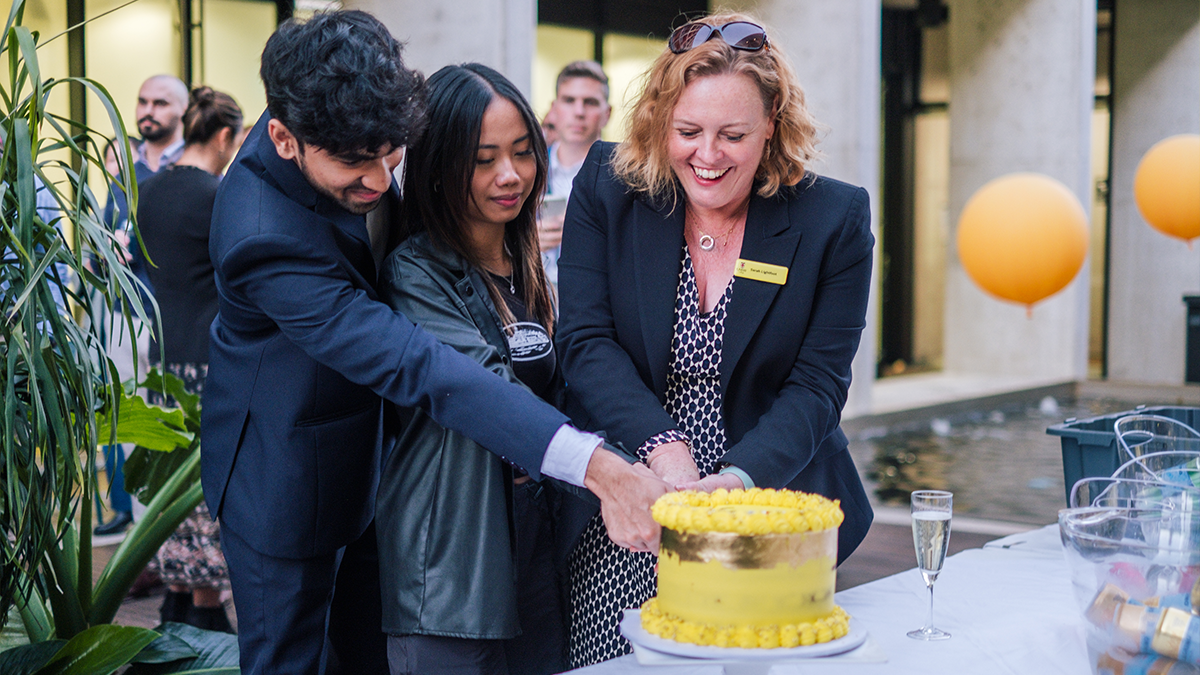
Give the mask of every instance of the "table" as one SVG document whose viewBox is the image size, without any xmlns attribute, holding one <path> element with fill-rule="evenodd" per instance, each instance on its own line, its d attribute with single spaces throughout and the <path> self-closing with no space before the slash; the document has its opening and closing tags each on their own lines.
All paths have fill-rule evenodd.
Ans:
<svg viewBox="0 0 1200 675">
<path fill-rule="evenodd" d="M 914 569 L 837 593 L 836 602 L 865 626 L 887 662 L 840 662 L 836 659 L 772 665 L 770 675 L 935 675 L 939 674 L 1006 675 L 1044 674 L 1087 675 L 1091 673 L 1085 642 L 1084 621 L 1073 592 L 1056 524 L 1051 526 L 989 542 L 984 548 L 967 550 L 948 558 L 935 587 L 935 625 L 952 633 L 952 639 L 941 642 L 920 642 L 906 637 L 906 631 L 922 626 L 928 611 L 928 593 L 918 571 Z M 571 672 L 583 675 L 719 675 L 753 671 L 734 665 L 642 666 L 630 655 Z"/>
</svg>

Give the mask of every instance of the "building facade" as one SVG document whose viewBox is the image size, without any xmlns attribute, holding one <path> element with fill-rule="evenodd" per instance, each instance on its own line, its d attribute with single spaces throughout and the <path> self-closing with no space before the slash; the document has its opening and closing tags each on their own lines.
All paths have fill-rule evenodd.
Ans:
<svg viewBox="0 0 1200 675">
<path fill-rule="evenodd" d="M 1033 384 L 1097 378 L 1172 385 L 1184 384 L 1185 294 L 1200 292 L 1200 251 L 1149 228 L 1137 210 L 1131 185 L 1139 159 L 1153 144 L 1174 134 L 1200 132 L 1200 3 L 1188 0 L 732 0 L 722 6 L 760 16 L 795 65 L 815 116 L 828 127 L 817 172 L 866 187 L 871 194 L 876 236 L 876 290 L 858 358 L 847 415 L 871 412 L 876 377 L 923 370 Z M 344 6 L 372 11 L 407 45 L 407 61 L 427 73 L 447 63 L 481 61 L 507 74 L 543 113 L 553 97 L 553 74 L 570 59 L 598 58 L 613 78 L 614 115 L 605 138 L 620 140 L 625 102 L 636 97 L 638 77 L 685 15 L 708 8 L 702 0 L 609 0 L 344 0 Z M 29 0 L 25 24 L 51 35 L 82 18 L 97 17 L 78 37 L 51 43 L 42 49 L 43 69 L 64 75 L 80 71 L 105 83 L 118 101 L 129 127 L 138 84 L 150 74 L 169 72 L 234 93 L 252 119 L 264 106 L 256 57 L 279 19 L 324 5 L 245 0 L 144 0 L 101 17 L 119 0 Z M 970 280 L 955 255 L 955 228 L 965 202 L 988 180 L 1019 170 L 1045 173 L 1067 186 L 1091 215 L 1091 248 L 1083 271 L 1065 290 L 1036 305 L 1028 317 L 1025 308 L 992 298 Z"/>
</svg>

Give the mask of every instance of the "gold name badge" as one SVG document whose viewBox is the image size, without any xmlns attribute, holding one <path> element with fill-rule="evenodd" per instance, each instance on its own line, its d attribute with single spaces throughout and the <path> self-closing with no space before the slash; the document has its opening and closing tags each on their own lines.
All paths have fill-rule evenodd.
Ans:
<svg viewBox="0 0 1200 675">
<path fill-rule="evenodd" d="M 788 272 L 788 267 L 775 265 L 743 259 L 738 259 L 735 264 L 734 276 L 781 285 L 786 283 Z"/>
</svg>

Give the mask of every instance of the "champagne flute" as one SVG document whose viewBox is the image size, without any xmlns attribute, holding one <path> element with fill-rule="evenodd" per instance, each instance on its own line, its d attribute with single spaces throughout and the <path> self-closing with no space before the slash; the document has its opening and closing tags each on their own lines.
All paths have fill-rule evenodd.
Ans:
<svg viewBox="0 0 1200 675">
<path fill-rule="evenodd" d="M 929 641 L 949 639 L 950 634 L 933 626 L 933 587 L 944 561 L 950 536 L 953 494 L 946 491 L 922 490 L 913 492 L 911 496 L 911 508 L 913 537 L 918 567 L 930 593 L 929 619 L 923 628 L 906 633 L 910 638 Z"/>
</svg>

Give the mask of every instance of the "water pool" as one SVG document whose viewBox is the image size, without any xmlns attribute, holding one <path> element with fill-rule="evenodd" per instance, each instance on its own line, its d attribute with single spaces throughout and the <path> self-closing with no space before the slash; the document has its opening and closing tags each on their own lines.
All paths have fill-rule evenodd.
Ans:
<svg viewBox="0 0 1200 675">
<path fill-rule="evenodd" d="M 954 514 L 1040 526 L 1057 521 L 1057 513 L 1065 504 L 1060 438 L 1046 434 L 1046 428 L 1072 417 L 1081 419 L 1135 408 L 1127 401 L 1099 398 L 1064 399 L 1034 398 L 1030 400 L 942 416 L 913 414 L 902 421 L 877 425 L 868 420 L 850 420 L 843 426 L 850 439 L 850 450 L 874 505 L 907 509 L 910 492 L 917 489 L 944 489 L 954 492 Z"/>
</svg>

